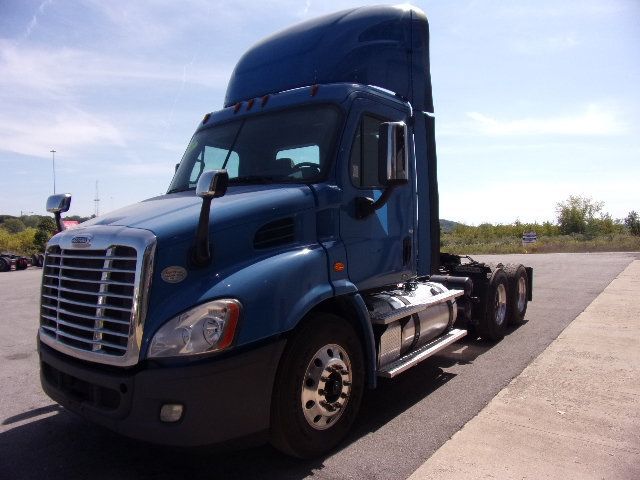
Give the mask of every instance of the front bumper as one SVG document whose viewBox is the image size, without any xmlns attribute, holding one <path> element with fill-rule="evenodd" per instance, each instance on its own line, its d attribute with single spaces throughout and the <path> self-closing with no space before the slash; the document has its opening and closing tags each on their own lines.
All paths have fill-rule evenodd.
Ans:
<svg viewBox="0 0 640 480">
<path fill-rule="evenodd" d="M 195 365 L 177 366 L 158 366 L 122 371 L 107 369 L 70 358 L 39 342 L 40 374 L 43 390 L 56 402 L 87 419 L 129 437 L 160 444 L 183 446 L 198 446 L 241 438 L 265 431 L 269 428 L 271 397 L 276 370 L 285 342 L 280 340 L 230 357 L 199 362 Z M 178 403 L 184 405 L 184 412 L 181 419 L 174 423 L 162 423 L 159 417 L 161 406 L 166 403 Z"/>
</svg>

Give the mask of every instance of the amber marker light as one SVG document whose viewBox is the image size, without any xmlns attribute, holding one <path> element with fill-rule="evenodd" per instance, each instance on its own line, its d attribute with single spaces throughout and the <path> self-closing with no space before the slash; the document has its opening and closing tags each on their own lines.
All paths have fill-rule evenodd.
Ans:
<svg viewBox="0 0 640 480">
<path fill-rule="evenodd" d="M 333 268 L 335 272 L 341 272 L 345 270 L 345 264 L 341 262 L 335 262 Z"/>
<path fill-rule="evenodd" d="M 255 99 L 250 99 L 247 104 L 247 110 L 251 110 L 251 109 L 253 106 L 255 102 Z"/>
<path fill-rule="evenodd" d="M 239 102 L 234 105 L 234 113 L 236 113 L 240 110 L 242 103 L 243 102 Z"/>
<path fill-rule="evenodd" d="M 319 89 L 319 85 L 318 84 L 314 84 L 311 88 L 311 92 L 310 92 L 312 97 L 313 97 L 317 94 Z"/>
</svg>

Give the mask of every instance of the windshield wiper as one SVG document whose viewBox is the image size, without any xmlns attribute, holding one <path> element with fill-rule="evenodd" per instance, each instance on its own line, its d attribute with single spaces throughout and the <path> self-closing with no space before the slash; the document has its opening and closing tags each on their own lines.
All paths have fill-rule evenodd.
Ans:
<svg viewBox="0 0 640 480">
<path fill-rule="evenodd" d="M 248 184 L 254 183 L 259 184 L 268 183 L 272 183 L 276 180 L 272 176 L 256 175 L 247 175 L 245 176 L 241 176 L 229 179 L 229 183 L 250 183 Z"/>
<path fill-rule="evenodd" d="M 168 190 L 166 194 L 170 194 L 192 190 L 196 187 L 178 187 L 180 188 L 175 188 Z"/>
</svg>

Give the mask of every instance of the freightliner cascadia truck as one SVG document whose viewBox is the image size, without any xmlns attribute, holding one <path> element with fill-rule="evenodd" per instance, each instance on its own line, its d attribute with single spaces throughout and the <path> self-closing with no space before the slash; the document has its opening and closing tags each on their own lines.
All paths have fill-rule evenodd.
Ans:
<svg viewBox="0 0 640 480">
<path fill-rule="evenodd" d="M 310 20 L 264 39 L 241 57 L 230 78 L 223 109 L 204 116 L 181 159 L 166 194 L 103 215 L 65 232 L 59 218 L 70 206 L 70 194 L 49 197 L 46 208 L 55 215 L 61 231 L 48 242 L 43 273 L 38 341 L 42 387 L 51 398 L 87 419 L 128 436 L 161 444 L 193 446 L 257 437 L 296 457 L 314 457 L 330 451 L 345 437 L 355 419 L 365 390 L 375 388 L 380 378 L 393 378 L 469 333 L 493 342 L 502 339 L 509 324 L 521 323 L 532 294 L 532 270 L 521 265 L 483 264 L 466 257 L 440 253 L 437 171 L 426 15 L 416 8 L 379 6 L 353 9 Z"/>
</svg>

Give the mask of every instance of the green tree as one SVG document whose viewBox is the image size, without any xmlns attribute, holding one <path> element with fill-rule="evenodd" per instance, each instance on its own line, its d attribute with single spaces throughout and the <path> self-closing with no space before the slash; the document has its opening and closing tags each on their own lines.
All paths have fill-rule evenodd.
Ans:
<svg viewBox="0 0 640 480">
<path fill-rule="evenodd" d="M 34 244 L 38 251 L 43 252 L 45 248 L 46 244 L 52 236 L 56 233 L 57 229 L 55 222 L 51 217 L 44 217 L 40 222 L 36 231 L 34 239 Z"/>
<path fill-rule="evenodd" d="M 562 234 L 586 233 L 589 225 L 594 225 L 597 219 L 596 215 L 600 213 L 604 205 L 604 202 L 597 202 L 589 197 L 584 197 L 575 195 L 571 195 L 567 200 L 556 204 L 557 221 Z"/>
<path fill-rule="evenodd" d="M 25 224 L 21 220 L 17 218 L 6 218 L 2 226 L 7 232 L 15 234 L 24 231 L 26 228 Z"/>
<path fill-rule="evenodd" d="M 629 230 L 632 235 L 640 236 L 640 217 L 637 212 L 631 211 L 625 219 L 624 221 L 625 225 Z"/>
</svg>

